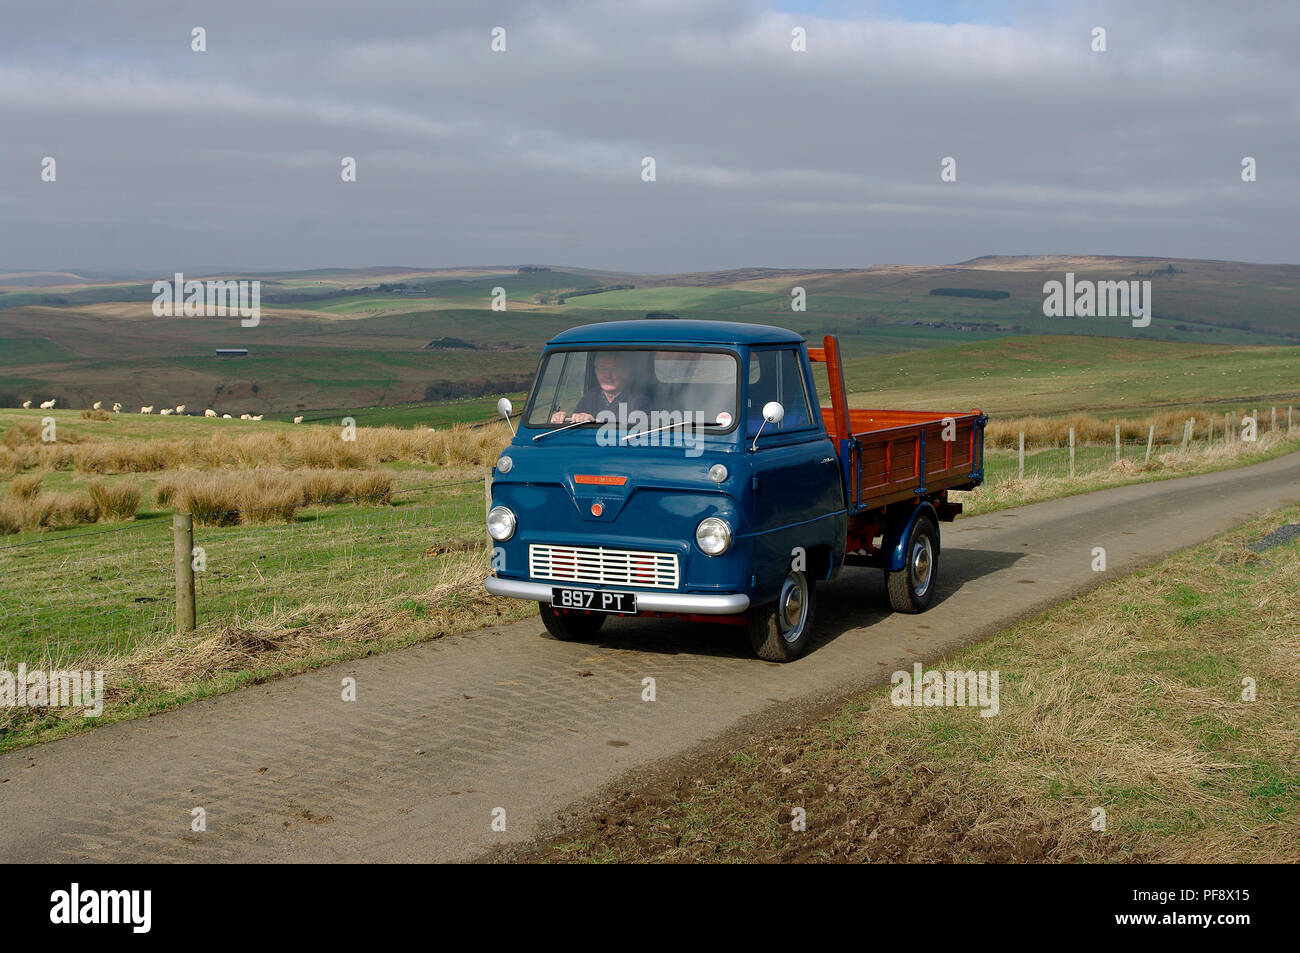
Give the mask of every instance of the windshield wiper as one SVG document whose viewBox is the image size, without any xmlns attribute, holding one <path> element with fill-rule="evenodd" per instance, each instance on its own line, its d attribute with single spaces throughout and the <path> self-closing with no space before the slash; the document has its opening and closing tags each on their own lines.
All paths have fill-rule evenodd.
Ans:
<svg viewBox="0 0 1300 953">
<path fill-rule="evenodd" d="M 595 421 L 580 421 L 568 425 L 533 437 L 533 441 L 537 441 L 552 434 L 568 430 Z"/>
</svg>

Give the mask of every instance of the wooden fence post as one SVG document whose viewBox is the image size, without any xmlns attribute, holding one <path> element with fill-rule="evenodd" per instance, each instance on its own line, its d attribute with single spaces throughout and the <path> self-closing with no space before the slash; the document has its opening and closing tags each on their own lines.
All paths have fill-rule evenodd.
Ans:
<svg viewBox="0 0 1300 953">
<path fill-rule="evenodd" d="M 1190 427 L 1191 419 L 1185 422 L 1182 443 L 1180 452 L 1186 452 L 1190 436 Z"/>
<path fill-rule="evenodd" d="M 1289 405 L 1287 411 L 1287 427 L 1288 433 L 1292 430 L 1292 407 L 1293 406 Z"/>
<path fill-rule="evenodd" d="M 1072 479 L 1075 475 L 1075 427 L 1069 427 L 1069 475 Z"/>
<path fill-rule="evenodd" d="M 1277 409 L 1275 406 L 1271 408 L 1271 415 L 1270 432 L 1275 432 L 1277 429 Z"/>
<path fill-rule="evenodd" d="M 1154 432 L 1154 424 L 1152 424 L 1149 429 L 1148 439 L 1146 448 L 1145 459 L 1145 463 L 1149 463 L 1152 451 Z"/>
<path fill-rule="evenodd" d="M 1209 419 L 1209 423 L 1207 437 L 1207 449 L 1211 448 L 1213 444 L 1213 414 Z"/>
<path fill-rule="evenodd" d="M 1024 476 L 1025 448 L 1025 434 L 1022 430 L 1019 434 L 1018 469 L 1018 479 L 1023 480 Z"/>
<path fill-rule="evenodd" d="M 192 515 L 187 513 L 173 513 L 175 583 L 176 587 L 176 630 L 178 634 L 194 631 L 196 624 L 195 590 L 193 564 L 193 526 Z"/>
<path fill-rule="evenodd" d="M 1120 426 L 1117 422 L 1115 426 L 1115 461 L 1118 465 L 1121 459 L 1121 443 Z"/>
</svg>

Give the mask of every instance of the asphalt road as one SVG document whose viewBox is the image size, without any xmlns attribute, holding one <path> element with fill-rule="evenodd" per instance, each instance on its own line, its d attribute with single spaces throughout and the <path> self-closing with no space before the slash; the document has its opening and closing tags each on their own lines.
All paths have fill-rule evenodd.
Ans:
<svg viewBox="0 0 1300 953">
<path fill-rule="evenodd" d="M 892 672 L 976 640 L 1014 621 L 1300 497 L 1300 453 L 1247 468 L 1093 493 L 969 519 L 943 526 L 942 580 L 934 607 L 919 617 L 889 614 L 878 571 L 852 569 L 819 591 L 819 640 L 807 658 L 788 666 L 753 660 L 739 628 L 613 620 L 593 644 L 564 644 L 545 637 L 538 619 L 449 638 L 259 686 L 162 714 L 0 756 L 0 861 L 451 861 L 475 859 L 494 847 L 530 839 L 566 809 L 626 776 L 684 754 L 779 727 L 857 691 L 887 681 Z M 1093 546 L 1107 548 L 1108 572 L 1091 571 Z M 357 700 L 343 702 L 341 683 L 356 678 Z M 194 808 L 205 811 L 206 832 L 191 831 Z M 655 679 L 656 701 L 642 701 L 644 678 Z"/>
</svg>

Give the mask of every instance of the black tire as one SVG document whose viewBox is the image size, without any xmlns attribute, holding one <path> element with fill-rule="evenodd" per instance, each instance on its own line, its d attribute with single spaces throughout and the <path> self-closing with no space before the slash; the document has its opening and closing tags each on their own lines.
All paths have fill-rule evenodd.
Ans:
<svg viewBox="0 0 1300 953">
<path fill-rule="evenodd" d="M 555 639 L 563 641 L 583 641 L 594 637 L 606 621 L 606 615 L 598 613 L 585 613 L 573 611 L 558 611 L 548 604 L 538 602 L 542 620 L 547 630 Z"/>
<path fill-rule="evenodd" d="M 811 643 L 815 620 L 816 598 L 815 581 L 804 572 L 791 570 L 782 582 L 781 593 L 776 601 L 750 610 L 748 621 L 748 628 L 752 649 L 759 658 L 774 662 L 791 662 L 803 656 Z M 790 619 L 792 612 L 798 616 L 796 622 Z"/>
<path fill-rule="evenodd" d="M 890 605 L 894 611 L 913 614 L 925 611 L 932 603 L 937 586 L 940 556 L 938 533 L 932 521 L 926 517 L 920 517 L 914 523 L 905 546 L 906 563 L 903 569 L 895 571 L 885 570 L 885 579 Z"/>
</svg>

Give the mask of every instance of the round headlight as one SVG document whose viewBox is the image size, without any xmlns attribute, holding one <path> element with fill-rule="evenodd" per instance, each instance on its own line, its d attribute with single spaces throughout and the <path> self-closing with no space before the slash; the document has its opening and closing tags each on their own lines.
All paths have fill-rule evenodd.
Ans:
<svg viewBox="0 0 1300 953">
<path fill-rule="evenodd" d="M 703 520 L 697 527 L 695 535 L 697 544 L 703 552 L 711 556 L 717 556 L 723 554 L 729 547 L 732 541 L 732 532 L 728 524 L 720 518 L 711 517 Z"/>
<path fill-rule="evenodd" d="M 709 478 L 716 483 L 722 483 L 728 478 L 728 471 L 725 465 L 719 463 L 711 466 L 708 472 Z"/>
<path fill-rule="evenodd" d="M 507 455 L 502 455 L 497 462 L 497 469 L 499 473 L 505 474 L 510 472 L 513 466 L 513 460 Z"/>
<path fill-rule="evenodd" d="M 516 528 L 516 516 L 508 507 L 498 505 L 493 507 L 488 513 L 487 522 L 489 534 L 495 541 L 506 541 L 512 537 Z"/>
</svg>

